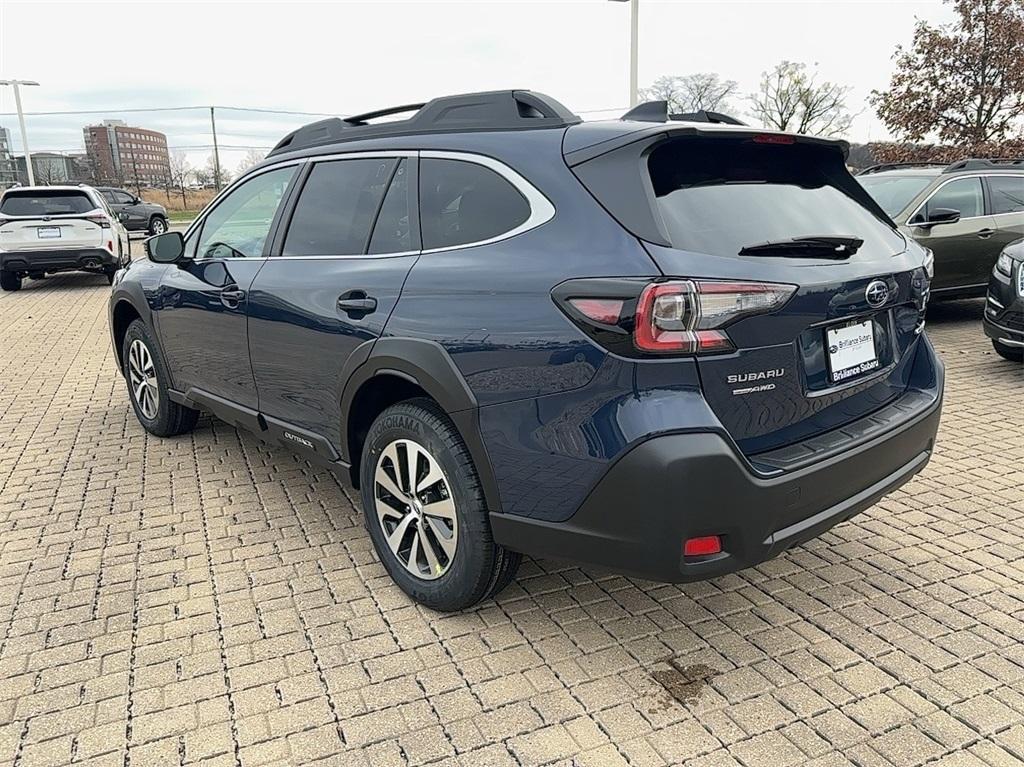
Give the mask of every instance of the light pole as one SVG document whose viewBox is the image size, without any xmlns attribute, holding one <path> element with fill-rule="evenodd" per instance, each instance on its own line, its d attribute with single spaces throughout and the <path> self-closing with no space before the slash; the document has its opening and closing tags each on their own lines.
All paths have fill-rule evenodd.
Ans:
<svg viewBox="0 0 1024 767">
<path fill-rule="evenodd" d="M 630 6 L 630 91 L 629 99 L 631 108 L 637 105 L 639 101 L 638 90 L 638 20 L 639 0 L 610 0 L 614 2 L 629 2 Z"/>
<path fill-rule="evenodd" d="M 0 80 L 0 86 L 12 86 L 14 93 L 19 123 L 23 149 L 25 155 L 27 175 L 30 187 L 35 184 L 31 156 L 27 139 L 27 134 L 26 129 L 20 96 L 19 86 L 23 85 L 28 86 L 38 86 L 39 82 L 23 80 Z"/>
</svg>

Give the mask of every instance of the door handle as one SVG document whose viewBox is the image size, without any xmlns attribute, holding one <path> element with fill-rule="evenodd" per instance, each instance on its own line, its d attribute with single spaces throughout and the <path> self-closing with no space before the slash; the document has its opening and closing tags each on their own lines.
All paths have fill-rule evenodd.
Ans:
<svg viewBox="0 0 1024 767">
<path fill-rule="evenodd" d="M 986 239 L 992 236 L 995 232 L 995 230 L 990 228 L 986 228 L 977 232 L 978 238 Z"/>
<path fill-rule="evenodd" d="M 337 307 L 338 311 L 343 312 L 351 316 L 358 315 L 365 315 L 374 312 L 377 307 L 377 303 L 376 299 L 367 295 L 365 291 L 359 290 L 352 290 L 340 295 L 337 301 Z"/>
<path fill-rule="evenodd" d="M 220 294 L 220 300 L 227 308 L 237 308 L 240 301 L 244 299 L 246 294 L 243 290 L 236 288 L 224 288 Z"/>
</svg>

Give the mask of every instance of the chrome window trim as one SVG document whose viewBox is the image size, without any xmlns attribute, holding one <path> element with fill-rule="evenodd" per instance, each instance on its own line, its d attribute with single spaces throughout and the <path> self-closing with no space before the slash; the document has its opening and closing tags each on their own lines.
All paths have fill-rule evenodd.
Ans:
<svg viewBox="0 0 1024 767">
<path fill-rule="evenodd" d="M 554 206 L 547 197 L 516 171 L 500 161 L 485 155 L 469 152 L 442 150 L 367 150 L 308 157 L 283 161 L 258 169 L 235 180 L 212 200 L 202 214 L 194 220 L 183 235 L 186 239 L 198 227 L 227 194 L 243 183 L 261 174 L 292 165 L 308 163 L 313 164 L 350 159 L 416 158 L 443 159 L 468 162 L 483 166 L 497 173 L 515 187 L 526 198 L 531 213 L 523 223 L 497 236 L 483 240 L 447 247 L 378 254 L 356 254 L 277 256 L 247 258 L 246 261 L 265 260 L 307 260 L 389 258 L 445 252 L 496 243 L 538 227 L 552 219 L 555 214 Z"/>
<path fill-rule="evenodd" d="M 988 173 L 978 173 L 954 177 L 946 180 L 934 188 L 902 225 L 910 227 L 919 227 L 921 224 L 910 224 L 911 220 L 928 204 L 934 195 L 945 186 L 950 183 L 961 180 L 973 178 L 984 179 L 992 177 L 1017 177 L 1024 178 L 1024 174 L 1010 173 L 1000 173 L 996 174 Z M 1001 215 L 1019 215 L 1019 212 L 1015 213 L 1006 213 L 1002 214 L 984 213 L 979 216 L 962 217 L 957 223 L 961 221 L 968 221 L 980 218 L 989 218 Z"/>
</svg>

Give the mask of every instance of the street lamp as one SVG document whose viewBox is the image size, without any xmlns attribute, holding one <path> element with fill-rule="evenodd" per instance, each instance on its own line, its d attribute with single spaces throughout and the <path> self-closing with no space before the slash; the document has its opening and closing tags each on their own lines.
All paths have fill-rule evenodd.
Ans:
<svg viewBox="0 0 1024 767">
<path fill-rule="evenodd" d="M 630 8 L 631 23 L 630 44 L 630 106 L 631 108 L 637 105 L 639 100 L 638 93 L 638 16 L 639 0 L 610 0 L 613 2 L 630 2 Z"/>
<path fill-rule="evenodd" d="M 39 82 L 23 80 L 0 80 L 0 86 L 13 86 L 17 112 L 19 123 L 23 149 L 25 155 L 27 174 L 30 187 L 35 185 L 33 169 L 29 147 L 27 140 L 27 135 L 20 95 L 19 86 L 38 86 Z"/>
</svg>

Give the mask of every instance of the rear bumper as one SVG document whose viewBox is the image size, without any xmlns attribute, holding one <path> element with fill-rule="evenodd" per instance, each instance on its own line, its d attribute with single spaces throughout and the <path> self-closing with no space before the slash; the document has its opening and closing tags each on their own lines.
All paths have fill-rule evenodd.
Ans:
<svg viewBox="0 0 1024 767">
<path fill-rule="evenodd" d="M 634 576 L 665 582 L 701 580 L 753 566 L 821 533 L 867 508 L 909 480 L 929 463 L 941 414 L 943 370 L 936 357 L 933 387 L 907 393 L 900 422 L 879 430 L 863 429 L 863 436 L 841 452 L 823 453 L 823 459 L 771 476 L 755 474 L 724 437 L 714 432 L 678 433 L 654 437 L 633 448 L 610 468 L 575 514 L 564 522 L 551 522 L 507 514 L 490 514 L 495 540 L 505 546 L 535 556 L 558 558 L 600 565 Z M 707 557 L 683 558 L 681 549 L 686 539 L 707 535 L 722 535 L 723 553 Z M 856 431 L 856 423 L 843 428 L 845 432 Z"/>
<path fill-rule="evenodd" d="M 117 259 L 111 252 L 103 248 L 83 248 L 81 249 L 64 249 L 21 251 L 0 251 L 0 270 L 9 271 L 51 271 L 80 269 L 85 270 L 117 265 Z"/>
</svg>

